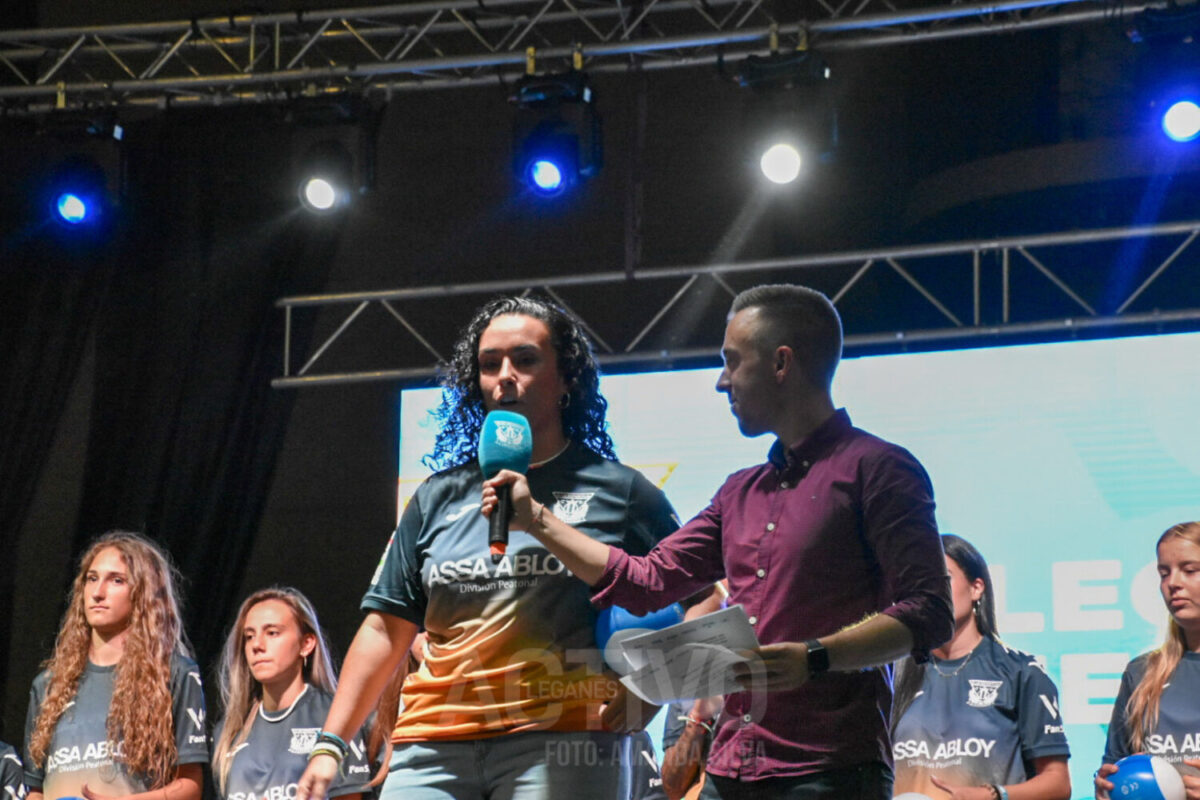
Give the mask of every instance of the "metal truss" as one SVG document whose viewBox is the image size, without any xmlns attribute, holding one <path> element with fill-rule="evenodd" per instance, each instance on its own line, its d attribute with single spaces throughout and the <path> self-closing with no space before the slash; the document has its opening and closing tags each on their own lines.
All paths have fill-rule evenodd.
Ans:
<svg viewBox="0 0 1200 800">
<path fill-rule="evenodd" d="M 579 54 L 587 70 L 603 71 L 691 66 L 778 47 L 853 48 L 1079 23 L 1129 14 L 1165 5 L 1167 0 L 1121 4 L 1091 0 L 1021 0 L 923 5 L 920 0 L 808 0 L 776 6 L 768 0 L 430 0 L 405 4 L 104 26 L 0 31 L 0 112 L 41 115 L 62 109 L 281 101 L 296 96 L 448 88 L 514 79 L 524 73 L 531 60 L 538 68 L 563 69 Z M 785 8 L 796 17 L 779 18 L 776 8 Z"/>
<path fill-rule="evenodd" d="M 717 346 L 699 343 L 713 331 L 692 331 L 671 350 L 653 344 L 653 333 L 666 327 L 673 314 L 684 315 L 685 297 L 706 281 L 711 299 L 723 312 L 735 292 L 731 279 L 806 281 L 806 272 L 834 273 L 839 289 L 828 294 L 846 318 L 854 311 L 862 331 L 847 326 L 845 346 L 848 354 L 921 345 L 961 346 L 1018 336 L 1047 339 L 1086 334 L 1089 329 L 1160 329 L 1200 326 L 1200 247 L 1192 247 L 1200 233 L 1200 221 L 1049 234 L 715 264 L 645 268 L 634 273 L 612 272 L 544 278 L 528 278 L 368 292 L 288 297 L 276 302 L 286 316 L 282 375 L 271 382 L 276 389 L 370 381 L 420 382 L 432 378 L 450 345 L 422 332 L 405 308 L 429 310 L 457 298 L 540 291 L 579 315 L 596 343 L 600 362 L 607 367 L 669 365 L 717 357 Z M 370 371 L 318 373 L 317 364 L 334 360 L 335 344 L 374 308 L 401 326 L 414 345 L 398 356 L 414 363 Z M 292 331 L 294 314 L 350 308 L 331 333 L 296 368 Z M 627 313 L 644 315 L 645 321 L 636 334 L 616 342 L 607 331 L 613 313 L 596 298 L 595 287 L 619 283 Z M 868 298 L 880 296 L 879 285 L 869 292 L 871 282 L 886 283 L 887 308 L 906 320 L 927 319 L 932 309 L 937 323 L 920 328 L 877 330 Z M 1163 256 L 1140 259 L 1134 271 L 1129 258 L 1118 258 L 1120 295 L 1112 297 L 1111 263 L 1097 256 L 1096 247 L 1105 245 L 1127 255 L 1147 252 L 1152 241 Z M 1182 291 L 1173 289 L 1147 308 L 1148 289 L 1171 274 Z M 661 297 L 663 284 L 676 290 L 665 303 L 652 304 L 645 298 L 653 287 Z M 1030 314 L 1029 306 L 1070 313 Z"/>
</svg>

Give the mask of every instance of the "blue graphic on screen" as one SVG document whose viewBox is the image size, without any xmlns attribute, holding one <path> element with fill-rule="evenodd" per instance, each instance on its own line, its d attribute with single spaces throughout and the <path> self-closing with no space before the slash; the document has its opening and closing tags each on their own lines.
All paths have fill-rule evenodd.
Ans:
<svg viewBox="0 0 1200 800">
<path fill-rule="evenodd" d="M 834 401 L 848 409 L 855 424 L 909 448 L 927 468 L 935 485 L 940 529 L 972 540 L 988 559 L 996 586 L 1001 637 L 1010 644 L 1041 656 L 1060 690 L 1060 706 L 1070 743 L 1073 797 L 1092 797 L 1091 775 L 1100 762 L 1113 697 L 1126 661 L 1161 642 L 1166 619 L 1155 567 L 1154 541 L 1170 525 L 1200 516 L 1200 334 L 1173 335 L 857 358 L 842 362 L 834 387 Z M 717 369 L 606 376 L 602 381 L 618 455 L 662 487 L 684 519 L 700 511 L 729 472 L 763 461 L 771 439 L 741 437 L 724 396 L 715 392 Z M 401 417 L 400 506 L 428 473 L 419 459 L 431 450 L 435 430 L 426 413 L 439 402 L 439 390 L 404 391 Z"/>
</svg>

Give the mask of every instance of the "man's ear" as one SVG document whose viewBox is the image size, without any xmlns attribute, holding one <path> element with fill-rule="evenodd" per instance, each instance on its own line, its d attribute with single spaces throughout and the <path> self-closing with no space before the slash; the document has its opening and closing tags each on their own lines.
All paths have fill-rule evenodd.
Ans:
<svg viewBox="0 0 1200 800">
<path fill-rule="evenodd" d="M 795 366 L 795 355 L 793 349 L 787 346 L 778 346 L 774 352 L 774 358 L 773 369 L 777 383 L 782 383 Z"/>
</svg>

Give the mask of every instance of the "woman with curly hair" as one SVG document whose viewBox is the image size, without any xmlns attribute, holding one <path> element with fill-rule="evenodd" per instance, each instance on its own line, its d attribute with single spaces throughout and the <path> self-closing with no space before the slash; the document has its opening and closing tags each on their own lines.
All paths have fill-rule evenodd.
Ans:
<svg viewBox="0 0 1200 800">
<path fill-rule="evenodd" d="M 349 651 L 331 711 L 298 792 L 296 800 L 320 800 L 337 772 L 342 738 L 359 728 L 422 626 L 428 632 L 419 667 L 404 680 L 399 714 L 392 735 L 394 751 L 382 793 L 383 800 L 562 800 L 612 800 L 618 792 L 621 733 L 639 723 L 642 709 L 627 699 L 599 659 L 594 632 L 596 617 L 587 588 L 526 531 L 512 530 L 507 552 L 494 564 L 488 550 L 487 520 L 480 512 L 483 476 L 476 460 L 479 432 L 486 413 L 499 408 L 525 416 L 532 431 L 532 461 L 528 474 L 534 492 L 591 537 L 643 554 L 678 525 L 665 496 L 639 473 L 616 462 L 605 426 L 606 402 L 598 392 L 598 371 L 581 324 L 562 309 L 538 299 L 505 297 L 486 303 L 461 333 L 444 381 L 444 401 L 435 416 L 442 427 L 427 463 L 441 470 L 424 482 L 408 504 L 363 601 L 366 618 Z"/>
<path fill-rule="evenodd" d="M 227 638 L 218 671 L 224 714 L 215 738 L 213 769 L 219 796 L 231 800 L 291 797 L 330 705 L 337 684 L 332 662 L 313 607 L 305 595 L 290 587 L 274 587 L 255 592 L 244 601 Z M 327 795 L 356 800 L 371 776 L 361 735 L 354 740 L 349 760 Z"/>
<path fill-rule="evenodd" d="M 444 470 L 474 461 L 477 456 L 480 431 L 487 413 L 495 406 L 513 410 L 516 399 L 493 401 L 483 395 L 479 347 L 481 339 L 497 317 L 509 317 L 523 325 L 544 328 L 554 352 L 558 377 L 562 382 L 557 408 L 536 409 L 531 405 L 515 409 L 529 417 L 527 410 L 549 411 L 529 423 L 541 426 L 533 429 L 535 446 L 546 452 L 555 452 L 560 445 L 573 442 L 609 460 L 616 461 L 613 442 L 606 429 L 607 400 L 599 392 L 599 374 L 590 343 L 579 321 L 554 305 L 529 297 L 503 297 L 482 306 L 455 343 L 451 362 L 443 377 L 443 400 L 433 415 L 440 426 L 433 452 L 423 460 L 433 470 Z"/>
<path fill-rule="evenodd" d="M 93 800 L 134 797 L 138 800 L 199 800 L 202 790 L 202 766 L 208 759 L 204 703 L 198 666 L 187 656 L 172 568 L 165 554 L 154 544 L 137 534 L 117 531 L 106 534 L 93 543 L 82 558 L 52 655 L 33 684 L 26 727 L 26 780 L 32 800 L 81 797 Z"/>
<path fill-rule="evenodd" d="M 1114 705 L 1102 765 L 1094 778 L 1096 797 L 1105 800 L 1115 786 L 1109 779 L 1116 770 L 1115 762 L 1131 754 L 1146 753 L 1169 760 L 1181 774 L 1189 800 L 1200 800 L 1200 749 L 1195 731 L 1200 731 L 1200 561 L 1200 521 L 1175 524 L 1161 535 L 1156 544 L 1160 590 L 1169 615 L 1165 641 L 1160 647 L 1137 657 L 1126 666 Z"/>
</svg>

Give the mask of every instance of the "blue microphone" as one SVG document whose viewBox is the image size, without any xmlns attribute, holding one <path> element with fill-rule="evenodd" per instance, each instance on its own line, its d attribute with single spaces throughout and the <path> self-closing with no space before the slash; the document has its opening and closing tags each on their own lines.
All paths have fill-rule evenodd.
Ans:
<svg viewBox="0 0 1200 800">
<path fill-rule="evenodd" d="M 478 450 L 478 459 L 485 479 L 489 479 L 505 468 L 523 474 L 528 470 L 532 455 L 532 431 L 526 418 L 519 414 L 501 410 L 493 410 L 487 414 L 482 427 Z M 506 552 L 512 511 L 511 486 L 507 484 L 497 489 L 497 506 L 490 515 L 488 543 L 493 563 L 498 563 Z"/>
</svg>

